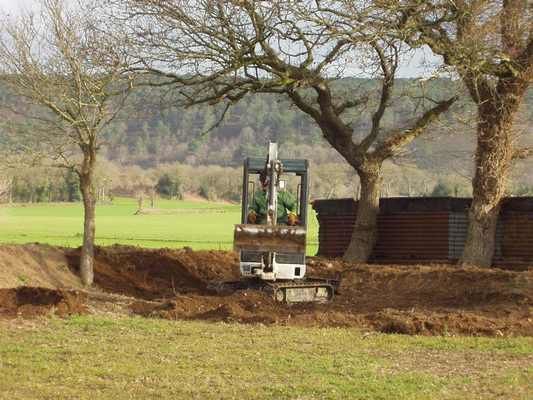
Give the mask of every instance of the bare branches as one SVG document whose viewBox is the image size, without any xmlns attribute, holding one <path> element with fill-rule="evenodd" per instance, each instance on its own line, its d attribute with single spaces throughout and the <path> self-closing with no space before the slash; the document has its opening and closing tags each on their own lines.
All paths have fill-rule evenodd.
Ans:
<svg viewBox="0 0 533 400">
<path fill-rule="evenodd" d="M 437 103 L 437 105 L 428 110 L 408 128 L 403 130 L 392 133 L 377 147 L 374 153 L 377 157 L 383 160 L 394 156 L 397 152 L 399 150 L 411 142 L 424 132 L 424 130 L 442 114 L 447 111 L 458 98 L 455 96 L 444 101 Z"/>
<path fill-rule="evenodd" d="M 532 156 L 533 156 L 533 148 L 531 147 L 523 147 L 525 148 L 520 148 L 514 151 L 512 158 L 514 160 L 524 160 Z"/>
<path fill-rule="evenodd" d="M 321 117 L 321 112 L 309 102 L 304 100 L 303 96 L 300 95 L 297 91 L 293 90 L 293 91 L 288 92 L 288 95 L 292 100 L 297 107 L 304 112 L 312 117 L 315 121 L 319 121 Z"/>
<path fill-rule="evenodd" d="M 275 93 L 285 95 L 303 112 L 309 115 L 317 123 L 326 139 L 356 168 L 387 133 L 382 129 L 382 119 L 393 100 L 394 84 L 400 58 L 400 41 L 387 33 L 387 24 L 379 20 L 382 16 L 374 4 L 335 0 L 315 2 L 291 2 L 283 1 L 259 2 L 248 0 L 221 2 L 217 0 L 129 0 L 121 14 L 133 43 L 132 50 L 138 59 L 145 77 L 157 76 L 148 83 L 155 85 L 172 85 L 179 91 L 183 105 L 206 104 L 229 104 L 239 101 L 248 93 Z M 346 76 L 352 60 L 358 60 L 370 67 L 368 72 L 371 76 L 380 78 L 381 89 L 376 97 L 374 89 L 365 88 L 360 91 L 342 96 L 333 88 L 334 82 Z M 373 103 L 378 98 L 372 121 L 372 127 L 360 143 L 355 142 L 353 129 L 348 120 L 348 112 Z"/>
<path fill-rule="evenodd" d="M 335 113 L 339 115 L 341 115 L 347 110 L 353 108 L 357 108 L 368 103 L 369 101 L 370 95 L 366 93 L 364 93 L 361 97 L 347 100 L 345 100 L 340 104 L 336 106 L 335 107 Z"/>
<path fill-rule="evenodd" d="M 527 79 L 527 72 L 531 64 L 531 58 L 528 62 L 531 43 L 531 27 L 532 11 L 525 0 L 506 0 L 499 3 L 485 0 L 473 1 L 438 1 L 422 2 L 414 0 L 405 3 L 404 7 L 384 6 L 385 11 L 397 17 L 396 29 L 401 38 L 413 46 L 427 45 L 437 54 L 441 55 L 447 65 L 454 66 L 464 79 L 469 81 L 472 87 L 489 84 L 488 77 L 503 79 Z"/>
<path fill-rule="evenodd" d="M 383 48 L 379 43 L 372 42 L 371 45 L 378 57 L 381 68 L 382 76 L 382 83 L 380 100 L 378 107 L 374 113 L 372 119 L 372 127 L 370 133 L 361 141 L 361 146 L 366 152 L 376 140 L 379 134 L 381 121 L 391 99 L 399 57 L 399 51 L 396 45 L 390 45 L 388 49 Z M 385 51 L 390 51 L 388 56 Z"/>
<path fill-rule="evenodd" d="M 41 15 L 26 14 L 6 25 L 0 43 L 0 79 L 12 93 L 25 101 L 26 105 L 22 112 L 24 117 L 34 121 L 31 135 L 39 139 L 35 141 L 37 146 L 47 148 L 52 159 L 59 160 L 66 164 L 65 146 L 77 146 L 82 152 L 89 147 L 97 149 L 99 132 L 114 118 L 123 105 L 133 83 L 130 76 L 123 76 L 128 61 L 117 46 L 111 44 L 109 35 L 98 27 L 98 21 L 91 3 L 87 2 L 85 7 L 69 8 L 60 0 L 43 0 Z"/>
<path fill-rule="evenodd" d="M 288 2 L 276 1 L 267 5 L 251 1 L 223 2 L 208 0 L 189 2 L 176 1 L 166 2 L 135 0 L 124 13 L 133 21 L 131 34 L 137 47 L 151 50 L 137 52 L 146 68 L 165 76 L 172 75 L 172 84 L 189 85 L 204 85 L 232 81 L 244 87 L 243 80 L 248 81 L 247 91 L 261 91 L 262 86 L 255 83 L 261 81 L 269 81 L 268 92 L 276 84 L 279 89 L 295 85 L 299 87 L 308 86 L 326 67 L 338 61 L 343 51 L 349 47 L 345 41 L 341 42 L 333 49 L 329 48 L 330 41 L 323 33 L 323 27 L 314 27 L 295 16 L 303 10 Z M 157 26 L 156 30 L 137 26 L 143 23 L 148 26 Z M 225 34 L 220 37 L 221 30 Z"/>
</svg>

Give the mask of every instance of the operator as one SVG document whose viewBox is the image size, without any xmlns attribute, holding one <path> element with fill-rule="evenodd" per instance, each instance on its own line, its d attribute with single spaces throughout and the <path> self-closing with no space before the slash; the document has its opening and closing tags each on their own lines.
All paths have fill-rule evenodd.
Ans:
<svg viewBox="0 0 533 400">
<path fill-rule="evenodd" d="M 258 190 L 255 194 L 253 201 L 250 207 L 250 212 L 248 215 L 248 222 L 252 224 L 265 224 L 268 207 L 268 198 L 269 176 L 263 171 L 260 175 L 261 190 Z M 296 201 L 293 195 L 287 191 L 278 191 L 277 198 L 277 224 L 294 226 L 299 223 L 297 214 L 296 213 Z"/>
</svg>

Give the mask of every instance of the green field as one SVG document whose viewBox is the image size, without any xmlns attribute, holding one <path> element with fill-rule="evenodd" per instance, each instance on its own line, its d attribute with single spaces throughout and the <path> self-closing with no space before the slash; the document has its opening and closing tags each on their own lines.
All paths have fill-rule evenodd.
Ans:
<svg viewBox="0 0 533 400">
<path fill-rule="evenodd" d="M 533 340 L 526 338 L 446 338 L 414 337 L 378 334 L 366 335 L 356 330 L 333 328 L 321 329 L 255 326 L 232 324 L 89 316 L 58 320 L 18 323 L 0 322 L 0 399 L 9 399 L 306 399 L 531 399 L 533 394 Z"/>
<path fill-rule="evenodd" d="M 96 215 L 96 244 L 107 245 L 116 243 L 156 248 L 163 247 L 171 248 L 188 246 L 194 249 L 232 249 L 233 225 L 240 222 L 240 206 L 222 203 L 185 201 L 157 200 L 156 209 L 152 214 L 147 207 L 147 214 L 135 215 L 137 203 L 134 199 L 118 198 L 110 204 L 98 204 Z M 0 243 L 21 243 L 38 242 L 72 247 L 81 245 L 83 226 L 83 211 L 81 203 L 62 203 L 54 204 L 40 203 L 9 206 L 5 205 L 0 207 Z M 315 254 L 317 247 L 317 224 L 314 212 L 310 210 L 310 223 L 308 239 L 308 254 Z"/>
<path fill-rule="evenodd" d="M 0 320 L 0 400 L 45 399 L 314 399 L 533 399 L 533 339 L 525 337 L 478 338 L 474 337 L 421 337 L 369 333 L 349 328 L 314 328 L 178 321 L 123 316 L 111 314 L 78 316 L 63 319 Z M 160 200 L 154 213 L 135 215 L 136 203 L 133 199 L 117 199 L 111 204 L 97 206 L 97 242 L 104 245 L 118 243 L 148 247 L 180 247 L 228 249 L 232 246 L 233 225 L 240 220 L 240 206 L 227 204 Z M 82 209 L 80 204 L 32 204 L 0 207 L 0 242 L 11 243 L 38 242 L 70 246 L 80 246 L 82 230 Z M 317 222 L 312 212 L 308 253 L 316 252 Z"/>
</svg>

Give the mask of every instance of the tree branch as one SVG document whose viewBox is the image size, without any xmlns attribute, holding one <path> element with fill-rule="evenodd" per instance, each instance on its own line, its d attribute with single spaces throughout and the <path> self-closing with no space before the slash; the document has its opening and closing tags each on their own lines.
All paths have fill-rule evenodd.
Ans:
<svg viewBox="0 0 533 400">
<path fill-rule="evenodd" d="M 512 158 L 514 160 L 524 160 L 532 156 L 533 156 L 533 148 L 531 147 L 524 147 L 526 148 L 521 148 L 514 151 Z"/>
<path fill-rule="evenodd" d="M 395 75 L 398 64 L 398 51 L 396 47 L 392 46 L 393 50 L 393 54 L 390 60 L 386 56 L 383 48 L 377 43 L 371 43 L 372 46 L 378 56 L 382 75 L 382 84 L 380 100 L 377 110 L 374 113 L 372 117 L 372 126 L 368 135 L 361 141 L 360 146 L 366 152 L 376 140 L 380 131 L 380 124 L 391 97 L 393 88 L 395 81 Z"/>
<path fill-rule="evenodd" d="M 382 160 L 394 156 L 399 149 L 410 143 L 417 137 L 422 134 L 429 124 L 430 124 L 440 117 L 440 115 L 447 111 L 458 98 L 455 96 L 447 100 L 440 102 L 434 107 L 425 112 L 412 126 L 400 132 L 390 134 L 375 150 L 374 153 L 378 158 Z"/>
</svg>

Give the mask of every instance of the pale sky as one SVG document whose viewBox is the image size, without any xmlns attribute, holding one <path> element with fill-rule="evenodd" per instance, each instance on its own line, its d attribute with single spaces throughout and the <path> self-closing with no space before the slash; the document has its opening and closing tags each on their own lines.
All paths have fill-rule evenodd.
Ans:
<svg viewBox="0 0 533 400">
<path fill-rule="evenodd" d="M 0 0 L 0 10 L 9 14 L 13 13 L 17 13 L 21 9 L 28 9 L 36 6 L 37 3 L 36 0 Z"/>
<path fill-rule="evenodd" d="M 418 77 L 427 75 L 428 68 L 421 65 L 425 62 L 429 62 L 429 64 L 434 64 L 439 62 L 439 58 L 435 57 L 429 50 L 423 51 L 419 50 L 414 55 L 407 64 L 405 59 L 398 72 L 399 77 Z M 39 1 L 37 0 L 0 0 L 0 13 L 17 14 L 22 9 L 37 9 Z"/>
</svg>

